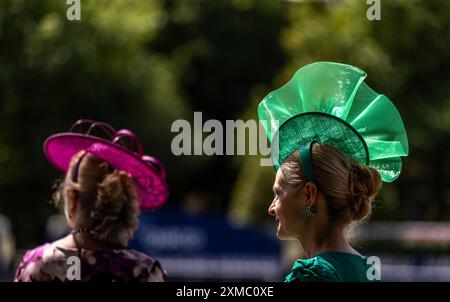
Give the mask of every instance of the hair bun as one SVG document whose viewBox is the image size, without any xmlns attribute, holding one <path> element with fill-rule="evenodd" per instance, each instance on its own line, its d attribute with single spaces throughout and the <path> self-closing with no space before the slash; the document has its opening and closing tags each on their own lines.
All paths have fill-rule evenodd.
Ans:
<svg viewBox="0 0 450 302">
<path fill-rule="evenodd" d="M 98 195 L 97 201 L 108 204 L 112 207 L 120 208 L 126 201 L 130 199 L 129 193 L 129 189 L 132 185 L 132 179 L 125 171 L 115 171 L 106 175 L 103 181 L 99 184 L 98 191 L 99 197 Z"/>
<path fill-rule="evenodd" d="M 371 212 L 372 206 L 372 202 L 381 186 L 381 177 L 378 171 L 371 167 L 362 165 L 354 161 L 351 165 L 349 180 L 350 194 L 348 200 L 351 213 L 352 219 L 357 221 L 366 218 Z"/>
<path fill-rule="evenodd" d="M 127 172 L 115 170 L 114 172 L 107 174 L 103 181 L 98 185 L 97 196 L 94 208 L 92 212 L 92 217 L 98 222 L 93 230 L 99 240 L 106 242 L 117 242 L 118 245 L 125 246 L 138 226 L 137 214 L 139 213 L 139 207 L 136 199 L 136 195 L 133 181 L 131 177 Z"/>
</svg>

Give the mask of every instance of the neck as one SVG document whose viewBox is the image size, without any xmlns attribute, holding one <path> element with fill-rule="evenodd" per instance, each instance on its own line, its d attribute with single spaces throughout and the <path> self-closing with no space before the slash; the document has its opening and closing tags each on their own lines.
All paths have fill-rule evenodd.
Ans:
<svg viewBox="0 0 450 302">
<path fill-rule="evenodd" d="M 79 233 L 70 234 L 63 238 L 54 242 L 55 245 L 64 248 L 76 249 L 76 248 L 92 250 L 104 250 L 123 249 L 123 247 L 115 246 L 111 244 L 104 243 L 92 237 L 89 233 L 85 232 L 77 232 Z"/>
<path fill-rule="evenodd" d="M 355 254 L 360 254 L 351 247 L 345 238 L 343 231 L 325 231 L 319 232 L 314 229 L 312 229 L 305 233 L 309 235 L 297 238 L 299 241 L 307 258 L 313 257 L 323 252 L 343 252 Z"/>
<path fill-rule="evenodd" d="M 93 250 L 108 250 L 119 249 L 123 249 L 123 247 L 115 245 L 110 243 L 106 243 L 98 240 L 94 238 L 93 237 L 90 233 L 86 232 L 82 232 L 72 235 L 74 236 L 73 240 L 77 240 L 76 244 L 78 244 L 78 248 L 88 249 Z"/>
</svg>

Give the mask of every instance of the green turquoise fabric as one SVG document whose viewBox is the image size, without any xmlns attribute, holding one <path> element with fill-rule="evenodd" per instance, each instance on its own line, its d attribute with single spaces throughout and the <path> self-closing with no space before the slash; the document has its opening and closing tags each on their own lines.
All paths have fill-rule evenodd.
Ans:
<svg viewBox="0 0 450 302">
<path fill-rule="evenodd" d="M 285 277 L 285 282 L 364 282 L 377 281 L 375 280 L 368 280 L 367 273 L 371 266 L 372 265 L 367 263 L 367 257 L 341 252 L 324 252 L 312 258 L 306 259 L 298 259 L 294 264 L 290 273 Z"/>
<path fill-rule="evenodd" d="M 269 93 L 261 102 L 258 107 L 259 118 L 271 143 L 271 157 L 276 171 L 285 158 L 300 147 L 314 140 L 332 145 L 341 151 L 347 157 L 358 161 L 362 164 L 371 166 L 378 170 L 384 182 L 391 182 L 399 177 L 402 167 L 401 156 L 408 156 L 408 139 L 401 117 L 394 104 L 384 95 L 376 93 L 364 81 L 367 75 L 364 71 L 351 65 L 329 62 L 317 62 L 305 66 L 297 71 L 290 81 L 280 88 Z"/>
</svg>

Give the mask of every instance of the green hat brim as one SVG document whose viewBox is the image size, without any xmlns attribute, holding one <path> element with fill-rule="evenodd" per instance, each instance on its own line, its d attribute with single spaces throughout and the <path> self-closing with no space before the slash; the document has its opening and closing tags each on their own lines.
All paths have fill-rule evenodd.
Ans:
<svg viewBox="0 0 450 302">
<path fill-rule="evenodd" d="M 353 127 L 343 120 L 336 117 L 330 114 L 319 112 L 307 112 L 292 117 L 284 123 L 276 133 L 273 138 L 271 146 L 271 158 L 276 171 L 280 167 L 281 163 L 280 159 L 284 159 L 290 154 L 298 149 L 298 147 L 310 142 L 315 141 L 328 144 L 337 148 L 346 156 L 354 159 L 364 164 L 369 164 L 369 154 L 367 146 L 363 138 Z"/>
</svg>

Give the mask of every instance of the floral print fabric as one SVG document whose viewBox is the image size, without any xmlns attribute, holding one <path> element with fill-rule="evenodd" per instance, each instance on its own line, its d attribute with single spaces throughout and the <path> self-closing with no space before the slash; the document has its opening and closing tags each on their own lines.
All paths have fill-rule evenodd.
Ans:
<svg viewBox="0 0 450 302">
<path fill-rule="evenodd" d="M 158 261 L 142 253 L 132 250 L 125 250 L 97 251 L 82 249 L 79 251 L 75 249 L 64 249 L 48 243 L 26 252 L 16 272 L 15 281 L 22 282 L 39 281 L 43 282 L 54 281 L 66 282 L 70 281 L 87 282 L 93 281 L 122 282 L 140 282 L 165 281 L 167 275 Z M 74 263 L 73 259 L 79 259 L 79 278 L 74 279 L 72 274 L 68 273 Z M 75 256 L 80 258 L 69 258 Z"/>
</svg>

